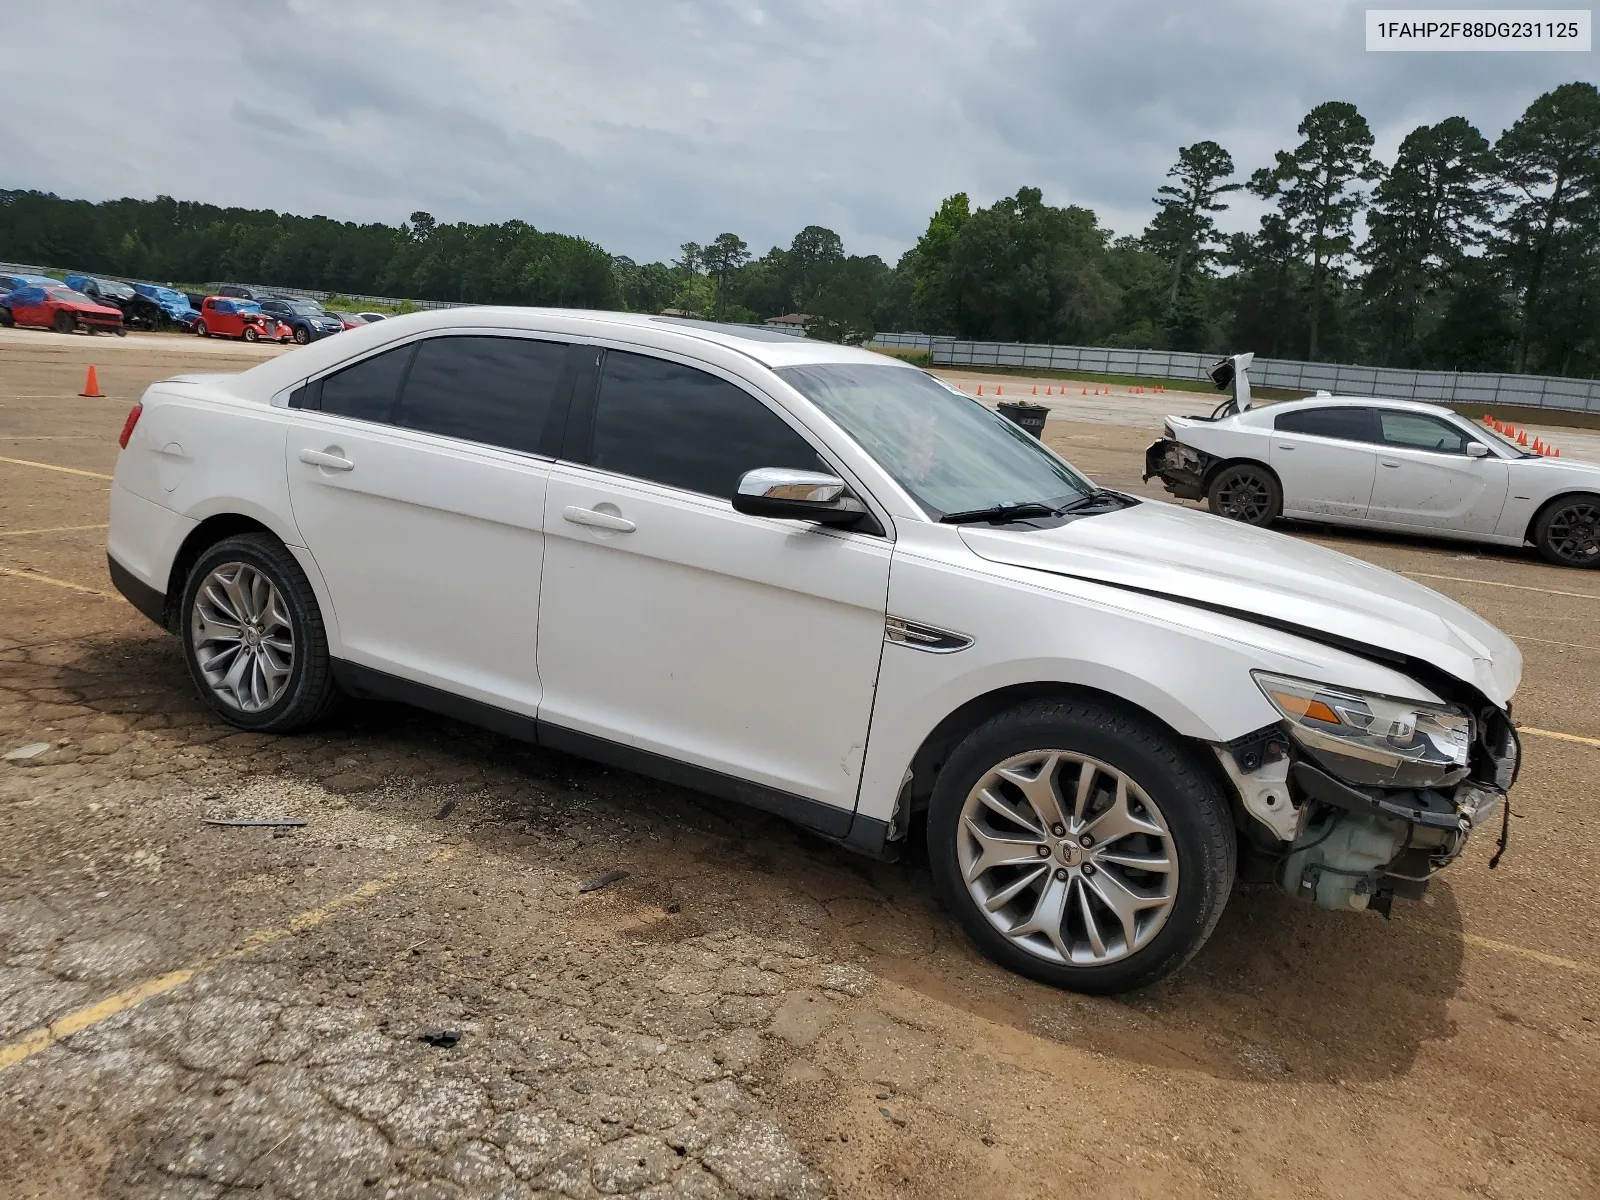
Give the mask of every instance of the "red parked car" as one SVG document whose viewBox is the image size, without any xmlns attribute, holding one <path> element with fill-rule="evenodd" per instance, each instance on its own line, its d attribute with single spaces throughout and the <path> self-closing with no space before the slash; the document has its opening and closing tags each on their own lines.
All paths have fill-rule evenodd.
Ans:
<svg viewBox="0 0 1600 1200">
<path fill-rule="evenodd" d="M 49 327 L 60 333 L 71 333 L 81 328 L 89 333 L 104 332 L 124 336 L 125 332 L 122 310 L 100 304 L 83 294 L 63 286 L 30 285 L 5 294 L 0 301 L 0 323 Z"/>
<path fill-rule="evenodd" d="M 289 326 L 261 312 L 258 304 L 252 301 L 221 296 L 210 296 L 203 301 L 200 317 L 193 330 L 202 337 L 218 336 L 238 338 L 248 342 L 267 341 L 285 342 L 292 339 L 292 331 Z"/>
</svg>

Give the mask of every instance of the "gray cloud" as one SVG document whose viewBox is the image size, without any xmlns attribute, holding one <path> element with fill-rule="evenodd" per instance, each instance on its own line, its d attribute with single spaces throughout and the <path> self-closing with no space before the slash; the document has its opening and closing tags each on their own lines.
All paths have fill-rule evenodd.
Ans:
<svg viewBox="0 0 1600 1200">
<path fill-rule="evenodd" d="M 538 5 L 402 0 L 274 0 L 269 5 L 104 4 L 70 15 L 17 5 L 7 11 L 9 61 L 44 65 L 31 87 L 14 80 L 0 132 L 0 183 L 93 198 L 155 194 L 395 223 L 420 207 L 445 220 L 528 220 L 642 259 L 672 256 L 679 243 L 734 229 L 759 252 L 811 222 L 836 228 L 851 250 L 893 258 L 916 238 L 941 197 L 965 189 L 979 204 L 1036 184 L 1051 202 L 1087 204 L 1116 232 L 1136 232 L 1150 217 L 1150 197 L 1180 145 L 1210 137 L 1230 148 L 1243 173 L 1268 162 L 1314 103 L 1350 99 L 1366 114 L 1386 155 L 1414 125 L 1462 113 L 1493 138 L 1539 93 L 1569 79 L 1599 79 L 1593 54 L 1365 54 L 1361 5 L 1278 0 L 1149 0 L 1069 5 L 1029 0 L 846 3 L 842 0 L 604 0 Z M 1241 200 L 1230 221 L 1243 228 L 1257 211 Z"/>
</svg>

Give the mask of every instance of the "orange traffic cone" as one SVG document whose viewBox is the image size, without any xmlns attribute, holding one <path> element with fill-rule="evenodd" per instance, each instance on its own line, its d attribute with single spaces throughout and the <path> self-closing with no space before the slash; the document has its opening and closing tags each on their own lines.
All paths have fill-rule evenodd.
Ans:
<svg viewBox="0 0 1600 1200">
<path fill-rule="evenodd" d="M 1533 453 L 1542 455 L 1544 451 L 1540 438 L 1536 436 L 1532 444 Z"/>
<path fill-rule="evenodd" d="M 1001 385 L 997 385 L 995 391 L 995 395 L 999 396 L 1004 393 Z"/>
<path fill-rule="evenodd" d="M 84 397 L 99 398 L 103 396 L 98 384 L 96 368 L 92 364 L 88 367 L 84 389 L 79 395 Z"/>
<path fill-rule="evenodd" d="M 1036 396 L 1038 394 L 1036 385 L 1033 385 L 1032 389 L 1031 394 Z"/>
<path fill-rule="evenodd" d="M 1553 450 L 1553 457 L 1560 458 L 1560 451 L 1558 447 Z"/>
<path fill-rule="evenodd" d="M 1518 436 L 1518 441 L 1519 445 L 1526 447 L 1528 443 L 1526 432 L 1522 431 Z"/>
<path fill-rule="evenodd" d="M 1082 395 L 1087 395 L 1087 389 L 1085 385 L 1082 389 Z"/>
<path fill-rule="evenodd" d="M 1483 420 L 1485 425 L 1492 428 L 1494 426 L 1495 422 L 1491 415 L 1486 414 Z"/>
<path fill-rule="evenodd" d="M 978 387 L 976 394 L 981 397 L 983 394 L 983 389 L 981 383 Z"/>
</svg>

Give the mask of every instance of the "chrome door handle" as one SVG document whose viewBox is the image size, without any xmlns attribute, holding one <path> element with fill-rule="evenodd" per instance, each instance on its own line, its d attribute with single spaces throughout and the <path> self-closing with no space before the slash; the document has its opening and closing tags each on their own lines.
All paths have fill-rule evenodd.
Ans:
<svg viewBox="0 0 1600 1200">
<path fill-rule="evenodd" d="M 632 532 L 636 530 L 635 523 L 617 515 L 575 506 L 566 506 L 563 510 L 563 517 L 566 521 L 576 524 L 619 532 Z"/>
<path fill-rule="evenodd" d="M 1279 443 L 1277 448 L 1281 450 L 1291 451 L 1296 448 L 1292 445 L 1283 444 Z"/>
<path fill-rule="evenodd" d="M 352 470 L 355 464 L 350 460 L 335 454 L 308 449 L 304 449 L 299 452 L 299 460 L 306 464 L 337 471 L 347 471 Z"/>
</svg>

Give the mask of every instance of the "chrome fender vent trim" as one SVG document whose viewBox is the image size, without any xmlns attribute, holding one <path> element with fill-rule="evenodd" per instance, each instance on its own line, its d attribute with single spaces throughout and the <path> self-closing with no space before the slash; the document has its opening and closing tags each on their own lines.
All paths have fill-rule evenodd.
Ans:
<svg viewBox="0 0 1600 1200">
<path fill-rule="evenodd" d="M 973 644 L 974 639 L 968 636 L 929 625 L 891 616 L 886 621 L 885 641 L 932 653 L 944 654 L 958 652 L 967 648 Z"/>
</svg>

